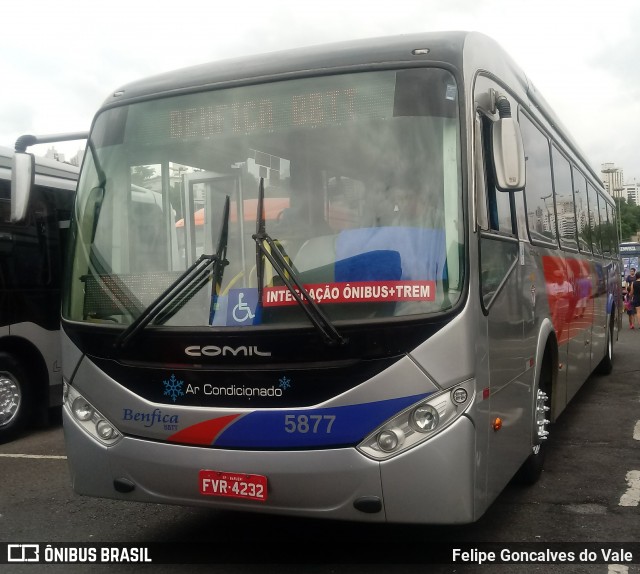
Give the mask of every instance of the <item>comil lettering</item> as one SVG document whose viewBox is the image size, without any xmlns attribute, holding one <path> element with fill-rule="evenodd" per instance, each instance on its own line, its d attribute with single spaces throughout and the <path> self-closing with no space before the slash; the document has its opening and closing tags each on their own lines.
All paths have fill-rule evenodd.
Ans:
<svg viewBox="0 0 640 574">
<path fill-rule="evenodd" d="M 222 357 L 230 355 L 235 356 L 257 356 L 270 357 L 272 352 L 266 351 L 261 351 L 255 346 L 240 346 L 235 348 L 227 346 L 220 347 L 213 345 L 203 346 L 196 345 L 185 348 L 185 354 L 194 357 L 206 356 L 211 357 L 222 356 Z"/>
</svg>

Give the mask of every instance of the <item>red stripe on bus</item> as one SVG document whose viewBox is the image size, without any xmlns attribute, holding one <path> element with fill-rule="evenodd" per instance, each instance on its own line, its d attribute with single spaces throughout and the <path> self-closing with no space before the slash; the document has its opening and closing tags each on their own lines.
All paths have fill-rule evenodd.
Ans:
<svg viewBox="0 0 640 574">
<path fill-rule="evenodd" d="M 204 421 L 188 427 L 168 437 L 167 441 L 185 444 L 202 445 L 211 445 L 219 434 L 223 430 L 232 422 L 241 415 L 235 414 Z"/>
<path fill-rule="evenodd" d="M 550 315 L 559 343 L 563 343 L 574 337 L 580 332 L 592 326 L 594 319 L 594 296 L 597 278 L 593 265 L 589 261 L 573 258 L 554 256 L 543 256 L 542 261 L 546 287 L 546 292 Z"/>
</svg>

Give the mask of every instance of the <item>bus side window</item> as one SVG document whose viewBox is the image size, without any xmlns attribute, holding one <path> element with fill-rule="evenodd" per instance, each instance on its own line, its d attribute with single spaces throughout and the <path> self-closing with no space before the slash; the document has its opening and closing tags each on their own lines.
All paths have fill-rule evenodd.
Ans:
<svg viewBox="0 0 640 574">
<path fill-rule="evenodd" d="M 11 181 L 9 180 L 0 179 L 0 223 L 10 224 L 11 208 Z"/>
<path fill-rule="evenodd" d="M 558 230 L 560 245 L 565 248 L 577 249 L 578 245 L 575 231 L 581 232 L 581 228 L 576 219 L 576 209 L 585 222 L 583 209 L 586 209 L 587 200 L 583 189 L 581 193 L 579 188 L 573 185 L 571 167 L 570 162 L 560 152 L 555 145 L 552 144 L 553 180 L 556 210 L 555 215 L 555 222 Z M 583 250 L 587 250 L 584 241 L 580 246 Z"/>
<path fill-rule="evenodd" d="M 8 251 L 2 252 L 6 258 L 7 274 L 11 283 L 22 288 L 42 288 L 50 285 L 54 279 L 52 272 L 52 249 L 53 233 L 57 231 L 57 227 L 52 218 L 53 214 L 42 189 L 34 186 L 27 218 L 24 224 L 12 225 L 5 228 L 9 240 Z"/>
<path fill-rule="evenodd" d="M 600 236 L 601 232 L 600 223 L 600 212 L 599 210 L 597 193 L 595 189 L 591 184 L 587 184 L 587 193 L 589 205 L 589 222 L 591 230 L 591 234 L 593 251 L 594 255 L 602 255 Z"/>
<path fill-rule="evenodd" d="M 590 211 L 589 198 L 587 194 L 587 188 L 586 179 L 575 166 L 572 166 L 573 186 L 574 190 L 575 204 L 577 215 L 577 224 L 579 248 L 581 252 L 591 254 L 592 250 L 593 232 L 592 226 L 590 222 Z"/>
<path fill-rule="evenodd" d="M 557 218 L 552 179 L 550 150 L 548 137 L 524 114 L 520 113 L 519 118 L 525 152 L 527 180 L 524 194 L 527 213 L 529 235 L 532 242 L 553 245 L 558 245 L 557 227 L 556 229 Z M 575 222 L 575 215 L 572 196 L 567 195 L 566 201 L 560 208 L 567 211 L 567 215 L 572 215 Z M 569 236 L 573 233 L 574 237 L 572 246 L 577 249 L 577 243 L 575 239 L 575 223 L 568 233 Z M 564 237 L 563 245 L 570 240 L 570 237 Z"/>
<path fill-rule="evenodd" d="M 608 220 L 609 224 L 608 228 L 610 241 L 612 248 L 611 254 L 612 258 L 618 258 L 619 254 L 619 249 L 617 230 L 618 230 L 615 209 L 612 205 L 608 205 Z"/>
<path fill-rule="evenodd" d="M 610 244 L 610 237 L 606 202 L 604 198 L 601 194 L 598 194 L 598 198 L 600 221 L 599 233 L 602 253 L 606 258 L 611 256 L 612 247 Z"/>
</svg>

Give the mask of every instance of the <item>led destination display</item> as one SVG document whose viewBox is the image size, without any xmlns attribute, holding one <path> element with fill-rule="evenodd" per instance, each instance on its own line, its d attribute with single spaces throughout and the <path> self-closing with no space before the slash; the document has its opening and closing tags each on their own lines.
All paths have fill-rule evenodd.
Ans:
<svg viewBox="0 0 640 574">
<path fill-rule="evenodd" d="M 143 138 L 146 142 L 158 137 L 163 139 L 184 140 L 222 135 L 246 135 L 256 133 L 265 133 L 294 127 L 315 128 L 334 125 L 366 119 L 384 119 L 394 117 L 395 72 L 382 72 L 373 74 L 363 74 L 304 79 L 294 82 L 276 82 L 259 86 L 245 87 L 214 91 L 158 101 L 152 104 L 134 105 L 129 111 L 127 129 L 134 139 Z"/>
</svg>

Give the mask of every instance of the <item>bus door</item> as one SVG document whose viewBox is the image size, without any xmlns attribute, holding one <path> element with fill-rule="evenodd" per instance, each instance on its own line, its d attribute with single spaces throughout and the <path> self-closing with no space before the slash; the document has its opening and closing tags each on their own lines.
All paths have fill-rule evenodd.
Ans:
<svg viewBox="0 0 640 574">
<path fill-rule="evenodd" d="M 531 390 L 527 380 L 529 374 L 525 332 L 525 313 L 532 314 L 530 296 L 525 287 L 524 244 L 518 240 L 515 193 L 498 191 L 493 182 L 488 143 L 491 119 L 480 112 L 477 119 L 476 139 L 481 138 L 484 144 L 476 147 L 479 163 L 477 180 L 478 188 L 477 212 L 479 241 L 479 274 L 483 329 L 479 330 L 487 339 L 480 343 L 484 352 L 479 353 L 478 377 L 481 391 L 489 397 L 486 430 L 479 432 L 479 449 L 486 440 L 488 450 L 486 494 L 490 499 L 497 494 L 522 462 L 514 453 L 524 452 L 530 443 L 531 428 L 530 419 Z M 495 432 L 490 424 L 498 418 L 504 426 L 503 432 Z"/>
<path fill-rule="evenodd" d="M 256 201 L 243 200 L 240 174 L 225 175 L 202 171 L 184 174 L 182 187 L 184 212 L 184 217 L 176 223 L 180 248 L 185 260 L 185 267 L 190 265 L 203 254 L 216 253 L 224 221 L 224 206 L 228 196 L 230 204 L 227 244 L 230 250 L 227 254 L 228 265 L 224 270 L 224 283 L 212 286 L 216 309 L 210 320 L 217 324 L 226 322 L 227 313 L 226 308 L 230 291 L 240 309 L 234 316 L 245 318 L 247 322 L 254 317 L 257 289 L 251 282 L 251 270 L 245 262 L 249 259 L 245 256 L 252 244 L 252 235 L 255 231 Z"/>
<path fill-rule="evenodd" d="M 226 196 L 230 197 L 232 215 L 231 220 L 240 221 L 239 232 L 243 231 L 244 224 L 243 211 L 243 203 L 237 201 L 240 194 L 240 177 L 219 175 L 209 172 L 195 172 L 184 174 L 183 179 L 183 204 L 185 208 L 185 217 L 177 223 L 177 229 L 184 228 L 184 255 L 186 262 L 186 266 L 191 265 L 201 254 L 215 251 L 222 225 L 223 212 Z"/>
<path fill-rule="evenodd" d="M 2 319 L 2 329 L 0 335 L 17 334 L 16 324 L 23 326 L 34 324 L 50 329 L 56 329 L 58 324 L 59 292 L 59 272 L 60 252 L 57 223 L 53 217 L 55 210 L 45 188 L 34 186 L 29 210 L 24 223 L 14 224 L 10 222 L 10 181 L 3 182 L 0 188 L 2 192 L 2 209 L 0 213 L 0 315 Z"/>
</svg>

